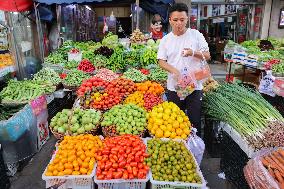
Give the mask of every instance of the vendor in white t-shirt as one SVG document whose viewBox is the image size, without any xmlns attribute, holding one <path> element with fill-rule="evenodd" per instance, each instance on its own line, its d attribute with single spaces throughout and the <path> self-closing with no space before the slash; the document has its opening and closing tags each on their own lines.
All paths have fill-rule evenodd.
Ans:
<svg viewBox="0 0 284 189">
<path fill-rule="evenodd" d="M 206 60 L 210 60 L 210 55 L 208 45 L 203 35 L 198 31 L 194 29 L 187 28 L 186 26 L 188 22 L 188 8 L 186 4 L 180 3 L 175 3 L 169 10 L 169 22 L 172 28 L 172 32 L 163 37 L 161 41 L 159 46 L 158 55 L 159 65 L 168 72 L 167 89 L 167 96 L 168 100 L 177 104 L 182 110 L 186 111 L 189 118 L 194 127 L 196 127 L 199 132 L 198 133 L 200 136 L 201 122 L 201 111 L 202 89 L 202 83 L 198 82 L 194 92 L 192 93 L 183 100 L 179 98 L 175 90 L 175 86 L 177 82 L 181 75 L 181 71 L 186 67 L 190 72 L 196 70 L 200 68 L 201 59 L 204 57 Z"/>
</svg>

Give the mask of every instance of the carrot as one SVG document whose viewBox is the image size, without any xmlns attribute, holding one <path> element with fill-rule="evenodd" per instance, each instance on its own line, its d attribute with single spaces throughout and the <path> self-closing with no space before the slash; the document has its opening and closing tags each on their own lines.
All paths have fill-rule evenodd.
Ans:
<svg viewBox="0 0 284 189">
<path fill-rule="evenodd" d="M 284 150 L 281 148 L 280 147 L 277 151 L 280 155 L 281 153 L 282 158 L 284 158 Z"/>
<path fill-rule="evenodd" d="M 267 155 L 264 159 L 268 162 L 268 166 L 274 169 L 278 168 L 277 167 L 276 163 L 268 156 Z"/>
<path fill-rule="evenodd" d="M 269 174 L 274 178 L 275 178 L 275 175 L 273 170 L 269 167 L 268 170 Z"/>
<path fill-rule="evenodd" d="M 279 162 L 277 158 L 272 155 L 270 155 L 270 158 L 275 162 L 277 167 L 276 167 L 279 171 L 284 173 L 284 165 Z"/>
<path fill-rule="evenodd" d="M 261 158 L 261 160 L 262 164 L 266 167 L 270 167 L 269 163 L 265 158 Z"/>
<path fill-rule="evenodd" d="M 277 160 L 283 165 L 284 165 L 284 158 L 282 158 L 280 154 L 276 152 L 274 152 L 272 153 Z"/>
<path fill-rule="evenodd" d="M 284 181 L 279 171 L 278 170 L 274 170 L 274 173 L 277 180 L 281 183 L 283 183 Z"/>
</svg>

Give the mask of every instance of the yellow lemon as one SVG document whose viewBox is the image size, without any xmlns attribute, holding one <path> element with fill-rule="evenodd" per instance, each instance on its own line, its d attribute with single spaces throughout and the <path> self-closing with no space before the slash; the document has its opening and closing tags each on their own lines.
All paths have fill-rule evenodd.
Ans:
<svg viewBox="0 0 284 189">
<path fill-rule="evenodd" d="M 171 132 L 170 131 L 166 131 L 164 134 L 165 139 L 166 138 L 169 138 L 171 136 Z"/>
<path fill-rule="evenodd" d="M 162 138 L 163 136 L 163 132 L 159 127 L 156 131 L 155 136 L 158 138 Z"/>
<path fill-rule="evenodd" d="M 164 125 L 160 125 L 160 129 L 163 129 L 161 130 L 166 131 L 167 129 L 168 128 Z"/>
<path fill-rule="evenodd" d="M 161 105 L 158 109 L 159 114 L 160 113 L 164 113 L 162 112 L 164 111 L 162 106 Z"/>
<path fill-rule="evenodd" d="M 183 116 L 183 120 L 187 121 L 188 123 L 189 119 L 188 116 L 184 115 L 186 116 Z"/>
<path fill-rule="evenodd" d="M 176 133 L 174 132 L 172 132 L 170 138 L 175 138 L 176 137 Z"/>
<path fill-rule="evenodd" d="M 186 134 L 182 134 L 181 137 L 183 139 L 187 139 L 187 135 Z"/>
<path fill-rule="evenodd" d="M 158 125 L 154 124 L 152 127 L 153 130 L 156 130 L 160 127 Z"/>
<path fill-rule="evenodd" d="M 164 120 L 168 120 L 170 116 L 167 114 L 163 114 L 163 118 Z"/>
<path fill-rule="evenodd" d="M 187 135 L 191 134 L 190 133 L 190 129 L 187 127 L 183 129 L 183 133 Z"/>
<path fill-rule="evenodd" d="M 148 128 L 147 126 L 148 130 L 151 130 L 153 128 L 153 124 L 148 124 Z"/>
<path fill-rule="evenodd" d="M 155 122 L 155 124 L 160 125 L 164 124 L 163 123 L 163 120 L 161 119 L 156 119 Z"/>
<path fill-rule="evenodd" d="M 173 127 L 172 126 L 171 124 L 167 124 L 167 130 L 170 131 L 171 131 Z"/>
<path fill-rule="evenodd" d="M 172 113 L 171 116 L 172 119 L 176 119 L 177 118 L 177 114 L 176 113 Z"/>
<path fill-rule="evenodd" d="M 177 131 L 176 132 L 178 136 L 181 136 L 183 134 L 183 130 L 179 128 L 175 130 Z"/>
<path fill-rule="evenodd" d="M 158 113 L 157 116 L 157 118 L 162 118 L 163 116 L 163 114 L 162 113 Z"/>
<path fill-rule="evenodd" d="M 168 108 L 166 109 L 165 110 L 165 114 L 171 115 L 169 114 L 171 114 L 171 110 Z"/>
<path fill-rule="evenodd" d="M 170 117 L 167 121 L 169 125 L 170 124 L 173 123 L 175 120 L 174 119 Z"/>
<path fill-rule="evenodd" d="M 179 124 L 179 128 L 184 129 L 186 126 L 184 122 L 183 122 Z"/>
<path fill-rule="evenodd" d="M 156 130 L 155 129 L 151 129 L 153 130 L 150 130 L 151 134 L 155 135 Z"/>
<path fill-rule="evenodd" d="M 181 123 L 183 122 L 183 118 L 180 116 L 178 116 L 177 119 L 178 122 Z"/>
<path fill-rule="evenodd" d="M 177 129 L 173 128 L 172 127 L 171 132 L 176 132 L 176 130 Z"/>
<path fill-rule="evenodd" d="M 171 124 L 174 126 L 172 127 L 176 129 L 179 128 L 179 123 L 176 121 L 175 121 Z"/>
</svg>

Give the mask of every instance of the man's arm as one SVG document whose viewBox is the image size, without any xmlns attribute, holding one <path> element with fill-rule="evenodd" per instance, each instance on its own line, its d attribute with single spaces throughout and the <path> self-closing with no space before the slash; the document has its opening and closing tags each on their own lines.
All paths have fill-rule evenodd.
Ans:
<svg viewBox="0 0 284 189">
<path fill-rule="evenodd" d="M 174 75 L 177 80 L 180 76 L 180 72 L 175 68 L 169 64 L 168 65 L 167 61 L 161 59 L 160 58 L 158 62 L 161 68 L 169 72 Z"/>
<path fill-rule="evenodd" d="M 210 52 L 208 51 L 202 51 L 204 52 L 198 51 L 194 51 L 194 53 L 192 49 L 187 49 L 185 53 L 184 52 L 184 56 L 190 56 L 194 55 L 195 58 L 203 59 L 202 54 L 202 52 L 204 57 L 207 61 L 211 59 Z"/>
</svg>

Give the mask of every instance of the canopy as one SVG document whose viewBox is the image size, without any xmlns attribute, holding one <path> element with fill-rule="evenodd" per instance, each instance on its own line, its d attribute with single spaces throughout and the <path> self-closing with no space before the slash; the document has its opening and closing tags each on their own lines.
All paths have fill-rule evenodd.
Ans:
<svg viewBox="0 0 284 189">
<path fill-rule="evenodd" d="M 113 0 L 33 0 L 40 3 L 50 4 L 48 5 L 53 4 L 79 4 L 83 3 L 98 2 L 111 1 Z"/>
<path fill-rule="evenodd" d="M 102 2 L 112 2 L 117 3 L 118 1 L 116 0 L 33 0 L 40 3 L 51 4 L 79 4 L 84 3 L 99 2 L 99 3 Z M 161 3 L 159 2 L 166 4 L 171 3 L 175 0 L 151 0 L 157 3 Z M 140 3 L 144 1 L 142 0 L 140 0 Z M 132 1 L 135 2 L 135 0 Z"/>
<path fill-rule="evenodd" d="M 16 12 L 20 12 L 30 10 L 33 6 L 33 1 L 31 0 L 1 0 L 0 6 L 0 10 L 7 11 Z"/>
</svg>

